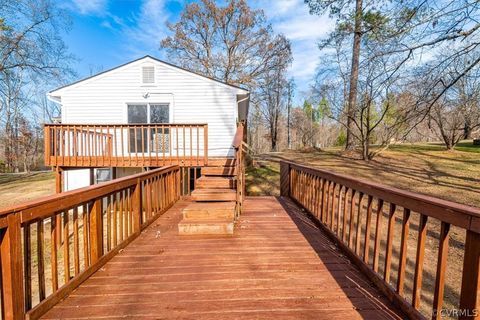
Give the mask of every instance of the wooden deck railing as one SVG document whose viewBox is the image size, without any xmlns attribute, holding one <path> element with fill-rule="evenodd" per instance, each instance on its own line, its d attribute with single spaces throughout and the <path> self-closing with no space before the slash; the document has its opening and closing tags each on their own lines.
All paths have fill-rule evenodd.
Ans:
<svg viewBox="0 0 480 320">
<path fill-rule="evenodd" d="M 319 224 L 370 279 L 395 303 L 412 319 L 452 317 L 463 319 L 478 319 L 480 315 L 479 303 L 480 295 L 480 210 L 475 208 L 390 187 L 364 181 L 322 170 L 286 162 L 281 162 L 281 195 L 290 197 L 316 218 Z M 455 265 L 457 261 L 448 260 L 450 242 L 460 242 L 452 249 L 464 251 L 454 255 L 454 260 L 463 255 L 463 262 L 458 260 L 458 278 L 450 279 L 449 299 L 456 294 L 457 298 L 453 305 L 444 306 L 446 278 L 446 271 L 450 264 Z M 428 285 L 432 288 L 430 294 L 422 289 Z M 451 229 L 457 229 L 453 240 Z M 429 301 L 428 310 L 424 308 L 426 303 L 427 297 Z M 411 252 L 413 246 L 415 254 L 409 254 L 409 247 Z M 432 269 L 428 275 L 425 268 Z M 396 269 L 392 266 L 395 257 Z M 418 218 L 418 222 L 412 220 L 414 216 Z M 399 232 L 395 234 L 395 224 Z M 413 269 L 406 274 L 407 268 Z M 396 239 L 398 244 L 393 249 Z"/>
<path fill-rule="evenodd" d="M 92 186 L 46 197 L 1 211 L 0 216 L 1 289 L 2 319 L 22 319 L 26 316 L 35 319 L 42 315 L 103 265 L 137 236 L 142 229 L 176 202 L 180 196 L 180 167 L 176 165 L 166 167 Z"/>
<path fill-rule="evenodd" d="M 45 151 L 45 164 L 49 166 L 78 167 L 137 167 L 160 166 L 176 164 L 183 166 L 200 166 L 208 163 L 208 124 L 100 124 L 96 125 L 78 124 L 46 124 L 44 129 Z"/>
<path fill-rule="evenodd" d="M 236 186 L 236 200 L 237 204 L 236 209 L 236 218 L 240 217 L 243 207 L 243 203 L 245 195 L 245 171 L 243 137 L 244 139 L 244 126 L 241 122 L 237 128 L 232 145 L 235 150 L 235 156 Z"/>
</svg>

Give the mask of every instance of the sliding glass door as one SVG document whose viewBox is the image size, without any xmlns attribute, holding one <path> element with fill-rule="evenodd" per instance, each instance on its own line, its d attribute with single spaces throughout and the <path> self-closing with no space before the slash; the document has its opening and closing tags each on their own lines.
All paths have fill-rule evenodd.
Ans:
<svg viewBox="0 0 480 320">
<path fill-rule="evenodd" d="M 129 152 L 134 153 L 141 153 L 156 152 L 169 153 L 170 138 L 169 135 L 170 133 L 168 128 L 129 128 Z M 127 105 L 128 119 L 128 124 L 142 124 L 149 123 L 153 124 L 168 123 L 170 122 L 170 109 L 168 103 L 150 103 L 146 104 L 131 104 Z"/>
</svg>

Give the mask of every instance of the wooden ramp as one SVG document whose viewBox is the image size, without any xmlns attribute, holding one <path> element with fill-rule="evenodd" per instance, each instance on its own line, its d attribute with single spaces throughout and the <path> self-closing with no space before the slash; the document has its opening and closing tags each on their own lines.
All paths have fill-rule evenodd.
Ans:
<svg viewBox="0 0 480 320">
<path fill-rule="evenodd" d="M 181 210 L 190 202 L 180 201 L 148 227 L 142 234 L 64 300 L 44 315 L 44 319 L 69 318 L 114 319 L 118 318 L 179 319 L 397 319 L 404 318 L 338 250 L 319 229 L 305 217 L 291 201 L 272 197 L 256 197 L 245 200 L 243 214 L 236 225 L 234 235 L 230 237 L 207 235 L 187 237 L 178 236 L 177 224 L 181 218 Z"/>
</svg>

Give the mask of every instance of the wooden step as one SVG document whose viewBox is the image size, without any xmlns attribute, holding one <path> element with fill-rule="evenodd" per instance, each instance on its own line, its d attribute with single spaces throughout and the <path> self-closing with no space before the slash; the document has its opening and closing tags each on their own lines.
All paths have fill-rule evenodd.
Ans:
<svg viewBox="0 0 480 320">
<path fill-rule="evenodd" d="M 195 201 L 236 201 L 236 190 L 230 189 L 196 189 L 191 192 L 191 199 Z"/>
<path fill-rule="evenodd" d="M 199 203 L 192 203 L 187 206 L 182 211 L 184 221 L 189 220 L 209 220 L 228 219 L 232 221 L 234 220 L 235 212 L 235 202 L 221 202 L 217 203 L 205 202 Z"/>
<path fill-rule="evenodd" d="M 235 166 L 235 158 L 208 158 L 208 164 L 207 162 L 206 166 Z"/>
<path fill-rule="evenodd" d="M 201 174 L 204 176 L 235 176 L 236 172 L 235 167 L 219 166 L 212 167 L 214 166 L 210 167 L 205 167 L 201 168 Z"/>
<path fill-rule="evenodd" d="M 178 225 L 178 231 L 180 235 L 233 235 L 234 225 L 233 221 L 229 220 L 217 220 L 205 221 L 201 220 L 197 221 L 193 220 L 182 220 Z"/>
<path fill-rule="evenodd" d="M 234 177 L 222 176 L 203 176 L 196 180 L 195 188 L 200 189 L 234 189 L 236 186 L 236 180 Z"/>
</svg>

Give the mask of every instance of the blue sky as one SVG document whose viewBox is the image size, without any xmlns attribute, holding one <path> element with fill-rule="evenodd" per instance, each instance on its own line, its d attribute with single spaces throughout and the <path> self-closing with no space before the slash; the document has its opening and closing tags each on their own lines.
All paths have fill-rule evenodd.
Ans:
<svg viewBox="0 0 480 320">
<path fill-rule="evenodd" d="M 69 0 L 66 5 L 73 18 L 72 28 L 65 38 L 70 50 L 79 60 L 75 67 L 79 78 L 110 68 L 148 54 L 163 59 L 167 59 L 159 47 L 160 40 L 169 34 L 166 22 L 176 22 L 183 8 L 189 1 L 183 0 Z M 308 13 L 308 8 L 302 0 L 249 0 L 250 6 L 263 9 L 268 19 L 273 25 L 275 32 L 284 34 L 291 40 L 294 60 L 289 72 L 295 79 L 297 84 L 296 101 L 302 98 L 302 91 L 307 90 L 313 76 L 318 62 L 319 52 L 317 48 L 317 40 L 324 37 L 333 26 L 333 22 L 325 17 L 313 16 Z"/>
</svg>

